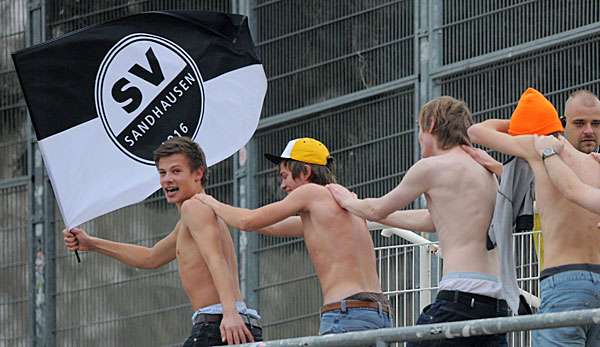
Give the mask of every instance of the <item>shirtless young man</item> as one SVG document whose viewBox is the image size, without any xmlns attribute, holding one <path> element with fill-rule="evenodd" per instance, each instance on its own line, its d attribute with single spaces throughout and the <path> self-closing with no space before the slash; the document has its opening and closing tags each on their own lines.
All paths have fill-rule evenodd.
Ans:
<svg viewBox="0 0 600 347">
<path fill-rule="evenodd" d="M 551 148 L 558 154 L 552 160 L 549 156 L 543 162 L 549 177 L 554 185 L 566 199 L 592 212 L 600 215 L 600 188 L 598 188 L 582 182 L 572 169 L 562 160 L 560 155 L 565 146 L 569 146 L 569 142 L 562 136 L 558 139 L 551 136 L 536 137 L 534 141 L 536 150 L 541 156 L 546 148 Z M 600 161 L 600 155 L 592 152 L 590 155 L 594 156 L 596 161 Z M 596 175 L 600 175 L 600 164 L 595 169 Z"/>
<path fill-rule="evenodd" d="M 595 226 L 600 220 L 600 216 L 576 205 L 568 200 L 553 184 L 546 171 L 545 165 L 557 160 L 553 147 L 540 144 L 542 155 L 535 149 L 535 135 L 508 135 L 519 133 L 514 131 L 518 126 L 518 118 L 509 120 L 491 119 L 472 126 L 468 132 L 472 141 L 507 154 L 526 159 L 535 175 L 535 192 L 537 204 L 540 214 L 545 246 L 544 259 L 545 268 L 540 275 L 542 300 L 540 311 L 542 313 L 600 307 L 600 234 Z M 600 344 L 600 326 L 583 326 L 539 330 L 533 331 L 535 346 L 595 346 Z M 570 145 L 565 145 L 559 156 L 583 182 L 597 188 L 600 187 L 600 175 L 598 175 L 598 165 L 593 158 L 581 152 Z M 532 106 L 527 113 L 523 114 L 523 121 L 533 125 L 538 129 L 549 128 L 559 120 L 555 109 L 542 95 L 529 88 L 519 102 L 530 100 Z M 562 128 L 558 122 L 557 133 Z"/>
<path fill-rule="evenodd" d="M 289 142 L 281 156 L 266 155 L 268 159 L 278 164 L 281 178 L 281 189 L 288 193 L 285 199 L 254 210 L 238 208 L 224 204 L 205 194 L 197 195 L 197 198 L 209 206 L 228 224 L 241 230 L 256 230 L 265 235 L 291 237 L 304 237 L 305 242 L 321 286 L 324 303 L 321 312 L 320 335 L 327 334 L 391 327 L 389 300 L 382 294 L 376 267 L 376 262 L 373 243 L 365 221 L 340 208 L 324 185 L 335 182 L 335 177 L 332 171 L 332 159 L 327 148 L 319 141 L 309 138 L 300 138 Z"/>
<path fill-rule="evenodd" d="M 381 198 L 359 200 L 343 187 L 336 185 L 327 185 L 342 207 L 359 216 L 371 220 L 382 220 L 394 212 L 407 206 L 422 194 L 426 197 L 431 223 L 438 234 L 440 246 L 444 256 L 444 275 L 439 285 L 440 290 L 434 303 L 423 310 L 416 324 L 423 324 L 505 316 L 509 314 L 507 303 L 501 297 L 501 285 L 497 277 L 497 263 L 486 248 L 486 239 L 495 203 L 497 182 L 493 175 L 460 146 L 471 146 L 466 130 L 472 123 L 471 113 L 464 103 L 448 96 L 441 96 L 424 105 L 419 114 L 419 141 L 423 158 L 413 165 L 407 172 L 399 185 Z M 506 335 L 494 335 L 415 343 L 408 343 L 407 346 L 506 346 Z"/>
<path fill-rule="evenodd" d="M 111 257 L 131 266 L 148 269 L 157 268 L 177 258 L 182 285 L 194 309 L 192 334 L 183 346 L 208 346 L 260 341 L 262 337 L 262 331 L 257 321 L 260 318 L 255 310 L 249 309 L 242 300 L 239 284 L 236 254 L 230 234 L 226 225 L 216 217 L 211 209 L 191 197 L 204 191 L 207 169 L 205 155 L 198 145 L 188 138 L 177 137 L 162 143 L 154 153 L 154 158 L 160 177 L 160 183 L 168 203 L 176 204 L 181 217 L 173 231 L 151 248 L 106 240 L 89 236 L 83 229 L 64 230 L 64 243 L 70 251 L 94 251 Z"/>
</svg>

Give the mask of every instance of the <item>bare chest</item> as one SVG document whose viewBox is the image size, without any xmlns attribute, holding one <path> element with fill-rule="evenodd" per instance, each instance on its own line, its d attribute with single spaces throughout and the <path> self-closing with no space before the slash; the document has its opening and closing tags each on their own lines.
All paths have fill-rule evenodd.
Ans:
<svg viewBox="0 0 600 347">
<path fill-rule="evenodd" d="M 178 233 L 176 245 L 176 256 L 180 269 L 193 268 L 195 272 L 204 272 L 207 268 L 203 258 L 195 242 L 188 229 L 182 226 Z"/>
</svg>

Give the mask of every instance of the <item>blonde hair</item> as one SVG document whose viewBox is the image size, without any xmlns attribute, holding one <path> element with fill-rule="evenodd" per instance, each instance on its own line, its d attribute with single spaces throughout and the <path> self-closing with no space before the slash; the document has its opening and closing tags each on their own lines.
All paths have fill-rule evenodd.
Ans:
<svg viewBox="0 0 600 347">
<path fill-rule="evenodd" d="M 431 134 L 436 136 L 439 147 L 445 150 L 458 145 L 471 145 L 467 130 L 473 123 L 471 112 L 465 103 L 449 96 L 440 96 L 426 103 L 421 109 L 419 115 L 419 124 L 423 132 L 430 131 Z"/>
</svg>

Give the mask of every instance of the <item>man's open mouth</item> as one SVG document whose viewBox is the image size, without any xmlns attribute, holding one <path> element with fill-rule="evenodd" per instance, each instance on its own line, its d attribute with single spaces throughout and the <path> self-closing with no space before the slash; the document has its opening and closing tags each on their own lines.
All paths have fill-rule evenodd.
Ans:
<svg viewBox="0 0 600 347">
<path fill-rule="evenodd" d="M 164 188 L 165 192 L 169 193 L 173 193 L 179 191 L 179 188 L 177 187 L 172 187 L 168 188 Z"/>
</svg>

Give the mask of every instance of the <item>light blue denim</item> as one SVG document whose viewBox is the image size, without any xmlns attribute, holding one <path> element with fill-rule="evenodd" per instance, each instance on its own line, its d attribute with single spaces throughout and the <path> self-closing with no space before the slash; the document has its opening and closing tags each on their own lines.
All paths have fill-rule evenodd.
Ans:
<svg viewBox="0 0 600 347">
<path fill-rule="evenodd" d="M 344 312 L 341 310 L 334 310 L 321 314 L 319 335 L 335 334 L 348 332 L 368 330 L 392 327 L 392 321 L 389 315 L 383 311 L 380 313 L 378 309 L 364 308 L 349 308 Z"/>
<path fill-rule="evenodd" d="M 541 283 L 541 293 L 542 299 L 539 313 L 546 313 L 585 309 L 600 308 L 600 274 L 587 271 L 565 271 L 546 278 Z M 588 326 L 569 327 L 538 330 L 533 331 L 533 341 L 535 347 L 576 347 L 595 347 L 600 346 L 600 325 L 586 325 Z"/>
</svg>

